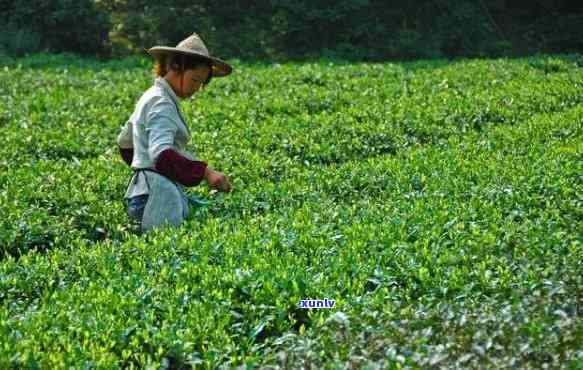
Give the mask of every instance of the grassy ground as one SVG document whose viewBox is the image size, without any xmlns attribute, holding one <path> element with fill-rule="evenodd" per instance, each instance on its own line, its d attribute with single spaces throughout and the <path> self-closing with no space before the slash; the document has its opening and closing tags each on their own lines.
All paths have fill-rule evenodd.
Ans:
<svg viewBox="0 0 583 370">
<path fill-rule="evenodd" d="M 68 56 L 40 55 L 6 62 L 0 69 L 0 326 L 0 367 L 153 368 L 278 367 L 292 368 L 511 367 L 583 368 L 583 201 L 583 56 L 571 55 L 491 60 L 423 61 L 412 63 L 355 64 L 327 61 L 298 64 L 251 64 L 234 61 L 235 74 L 214 82 L 192 102 L 181 103 L 194 136 L 189 149 L 232 178 L 235 191 L 227 195 L 210 193 L 204 185 L 191 190 L 211 201 L 210 207 L 198 209 L 182 227 L 141 236 L 128 220 L 122 199 L 130 173 L 115 147 L 116 136 L 143 91 L 153 83 L 149 61 L 137 59 L 106 62 L 83 60 Z M 297 302 L 306 299 L 336 299 L 334 309 L 300 309 Z"/>
</svg>

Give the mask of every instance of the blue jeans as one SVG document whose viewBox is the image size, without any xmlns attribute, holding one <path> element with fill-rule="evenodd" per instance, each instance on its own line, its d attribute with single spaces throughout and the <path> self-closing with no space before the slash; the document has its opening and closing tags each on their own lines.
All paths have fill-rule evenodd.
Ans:
<svg viewBox="0 0 583 370">
<path fill-rule="evenodd" d="M 140 195 L 127 199 L 127 210 L 129 217 L 137 221 L 141 222 L 146 204 L 148 200 L 149 195 L 145 193 L 144 195 Z"/>
</svg>

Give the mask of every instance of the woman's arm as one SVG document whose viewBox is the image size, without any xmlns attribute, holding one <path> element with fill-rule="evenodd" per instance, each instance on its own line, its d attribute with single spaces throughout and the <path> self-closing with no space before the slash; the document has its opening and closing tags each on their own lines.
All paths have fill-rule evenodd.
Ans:
<svg viewBox="0 0 583 370">
<path fill-rule="evenodd" d="M 157 158 L 155 165 L 156 170 L 169 178 L 182 184 L 185 186 L 194 186 L 199 184 L 204 179 L 207 166 L 206 162 L 198 161 L 192 161 L 172 149 L 164 149 Z"/>
<path fill-rule="evenodd" d="M 173 149 L 166 149 L 161 153 L 156 161 L 155 166 L 156 170 L 167 177 L 186 186 L 194 186 L 199 184 L 206 177 L 207 163 L 200 161 L 192 161 L 181 155 Z M 133 148 L 123 148 L 119 147 L 120 154 L 129 167 L 132 163 L 134 150 Z"/>
<path fill-rule="evenodd" d="M 132 162 L 133 156 L 133 146 L 132 125 L 131 121 L 127 121 L 122 127 L 120 132 L 117 138 L 117 143 L 120 150 L 120 153 L 124 161 L 130 166 Z"/>
<path fill-rule="evenodd" d="M 155 165 L 155 169 L 165 176 L 186 186 L 194 186 L 199 184 L 204 177 L 207 164 L 201 161 L 193 161 L 177 152 L 173 147 L 178 126 L 177 117 L 175 113 L 175 108 L 172 103 L 164 100 L 159 100 L 151 106 L 146 118 L 146 131 L 148 134 L 148 152 Z"/>
<path fill-rule="evenodd" d="M 122 158 L 127 164 L 130 168 L 133 160 L 134 149 L 132 148 L 125 148 L 119 147 L 120 153 L 122 157 Z"/>
</svg>

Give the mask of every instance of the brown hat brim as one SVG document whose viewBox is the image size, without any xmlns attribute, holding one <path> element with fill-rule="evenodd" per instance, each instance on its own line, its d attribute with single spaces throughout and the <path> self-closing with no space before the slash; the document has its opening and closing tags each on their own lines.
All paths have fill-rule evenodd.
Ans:
<svg viewBox="0 0 583 370">
<path fill-rule="evenodd" d="M 206 60 L 211 64 L 212 68 L 212 77 L 223 77 L 228 75 L 232 72 L 232 68 L 230 65 L 218 58 L 208 56 L 191 51 L 193 50 L 174 47 L 160 46 L 156 46 L 149 49 L 144 49 L 149 55 L 158 60 L 163 57 L 167 55 L 176 54 L 183 54 L 183 55 L 199 57 Z"/>
</svg>

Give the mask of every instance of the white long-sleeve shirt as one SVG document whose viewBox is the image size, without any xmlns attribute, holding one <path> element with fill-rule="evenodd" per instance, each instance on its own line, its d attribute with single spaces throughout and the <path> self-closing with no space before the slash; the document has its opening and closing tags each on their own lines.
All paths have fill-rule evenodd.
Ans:
<svg viewBox="0 0 583 370">
<path fill-rule="evenodd" d="M 122 126 L 121 131 L 117 138 L 117 144 L 122 148 L 133 148 L 134 152 L 131 167 L 135 169 L 147 168 L 154 169 L 156 160 L 160 153 L 167 149 L 172 149 L 190 160 L 197 160 L 195 155 L 185 150 L 187 144 L 192 137 L 179 108 L 178 98 L 169 83 L 163 77 L 156 77 L 154 85 L 143 94 L 137 103 L 134 111 L 126 123 Z M 124 197 L 126 198 L 149 193 L 147 184 L 150 177 L 157 175 L 147 171 L 142 171 L 133 175 Z M 182 184 L 177 184 L 180 188 L 184 190 Z"/>
</svg>

